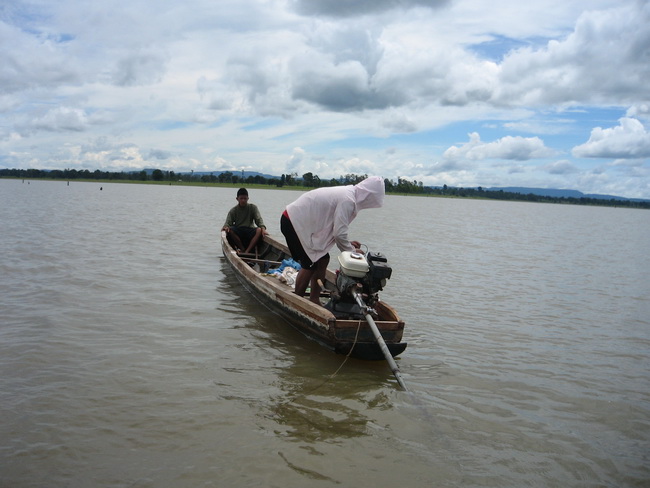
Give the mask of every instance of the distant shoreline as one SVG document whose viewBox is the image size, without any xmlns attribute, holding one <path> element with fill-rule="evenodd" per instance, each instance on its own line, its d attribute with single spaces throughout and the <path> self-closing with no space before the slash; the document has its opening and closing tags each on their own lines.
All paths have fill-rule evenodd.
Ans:
<svg viewBox="0 0 650 488">
<path fill-rule="evenodd" d="M 512 201 L 534 203 L 548 203 L 568 205 L 630 208 L 634 209 L 650 209 L 650 202 L 630 200 L 604 200 L 593 198 L 557 197 L 549 197 L 538 195 L 496 191 L 479 191 L 472 189 L 458 188 L 450 188 L 448 194 L 431 192 L 423 193 L 387 191 L 386 195 L 462 199 Z M 259 183 L 237 182 L 175 181 L 166 181 L 119 179 L 66 178 L 34 177 L 0 176 L 0 179 L 31 181 L 44 181 L 86 183 L 107 183 L 194 187 L 217 188 L 237 188 L 244 187 L 257 190 L 274 190 L 309 191 L 316 188 L 299 185 L 285 185 L 281 186 Z"/>
<path fill-rule="evenodd" d="M 25 178 L 9 176 L 0 176 L 0 180 L 13 180 L 36 181 L 50 181 L 66 183 L 98 183 L 103 184 L 107 183 L 126 184 L 152 185 L 163 186 L 179 186 L 236 188 L 244 187 L 254 189 L 289 190 L 307 191 L 313 189 L 305 186 L 287 186 L 279 187 L 266 184 L 252 183 L 253 184 L 243 183 L 217 183 L 197 181 L 155 181 L 149 180 L 145 181 L 137 180 L 105 179 L 93 179 L 81 178 L 69 179 L 38 177 L 25 177 Z"/>
</svg>

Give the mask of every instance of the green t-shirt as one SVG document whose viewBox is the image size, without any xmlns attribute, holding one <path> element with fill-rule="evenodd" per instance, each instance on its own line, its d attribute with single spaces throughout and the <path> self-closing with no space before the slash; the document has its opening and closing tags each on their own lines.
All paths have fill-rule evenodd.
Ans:
<svg viewBox="0 0 650 488">
<path fill-rule="evenodd" d="M 237 205 L 231 209 L 228 213 L 224 227 L 233 227 L 237 226 L 246 227 L 260 227 L 266 229 L 266 228 L 258 208 L 255 204 L 249 203 L 244 207 Z"/>
</svg>

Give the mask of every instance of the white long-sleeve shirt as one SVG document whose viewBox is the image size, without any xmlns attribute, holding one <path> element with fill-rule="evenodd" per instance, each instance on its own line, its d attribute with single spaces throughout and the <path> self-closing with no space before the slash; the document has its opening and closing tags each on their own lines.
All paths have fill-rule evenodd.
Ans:
<svg viewBox="0 0 650 488">
<path fill-rule="evenodd" d="M 295 201 L 288 205 L 286 209 L 292 224 L 305 251 L 311 260 L 315 262 L 329 251 L 335 243 L 341 251 L 354 251 L 347 234 L 349 226 L 360 210 L 368 208 L 378 208 L 382 206 L 385 193 L 384 181 L 381 177 L 375 176 L 365 179 L 356 185 L 352 185 L 340 187 L 326 187 L 313 190 L 303 194 Z"/>
</svg>

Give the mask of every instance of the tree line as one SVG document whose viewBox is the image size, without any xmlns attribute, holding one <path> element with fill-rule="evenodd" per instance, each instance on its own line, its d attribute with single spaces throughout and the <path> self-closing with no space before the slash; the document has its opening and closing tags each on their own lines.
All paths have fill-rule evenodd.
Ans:
<svg viewBox="0 0 650 488">
<path fill-rule="evenodd" d="M 267 185 L 277 187 L 300 187 L 313 188 L 357 184 L 369 175 L 345 174 L 338 178 L 322 179 L 317 175 L 308 172 L 299 177 L 297 173 L 283 174 L 279 177 L 268 177 L 258 174 L 246 176 L 242 173 L 227 171 L 214 174 L 187 172 L 179 173 L 157 169 L 146 171 L 124 172 L 96 171 L 69 169 L 59 170 L 19 169 L 0 169 L 0 177 L 35 179 L 39 178 L 71 180 L 144 181 L 176 183 L 180 182 L 209 184 L 258 185 Z M 475 198 L 520 201 L 635 208 L 650 209 L 650 202 L 634 200 L 606 199 L 587 197 L 563 197 L 538 195 L 531 193 L 526 194 L 499 190 L 487 190 L 480 187 L 475 188 L 449 187 L 445 185 L 438 187 L 424 186 L 423 182 L 398 177 L 396 181 L 385 179 L 386 192 L 394 194 L 414 195 L 425 195 L 462 198 Z"/>
</svg>

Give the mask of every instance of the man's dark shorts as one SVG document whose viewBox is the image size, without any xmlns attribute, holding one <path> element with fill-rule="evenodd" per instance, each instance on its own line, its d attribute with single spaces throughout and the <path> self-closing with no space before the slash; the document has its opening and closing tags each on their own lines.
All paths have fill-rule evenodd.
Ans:
<svg viewBox="0 0 650 488">
<path fill-rule="evenodd" d="M 251 227 L 239 226 L 231 226 L 231 231 L 235 232 L 242 242 L 244 246 L 248 247 L 256 232 L 256 228 Z"/>
<path fill-rule="evenodd" d="M 311 269 L 315 265 L 306 253 L 289 218 L 284 214 L 282 214 L 280 223 L 281 231 L 285 238 L 293 259 L 300 263 L 301 266 L 306 269 Z M 330 256 L 327 254 L 320 259 L 322 259 Z"/>
</svg>

